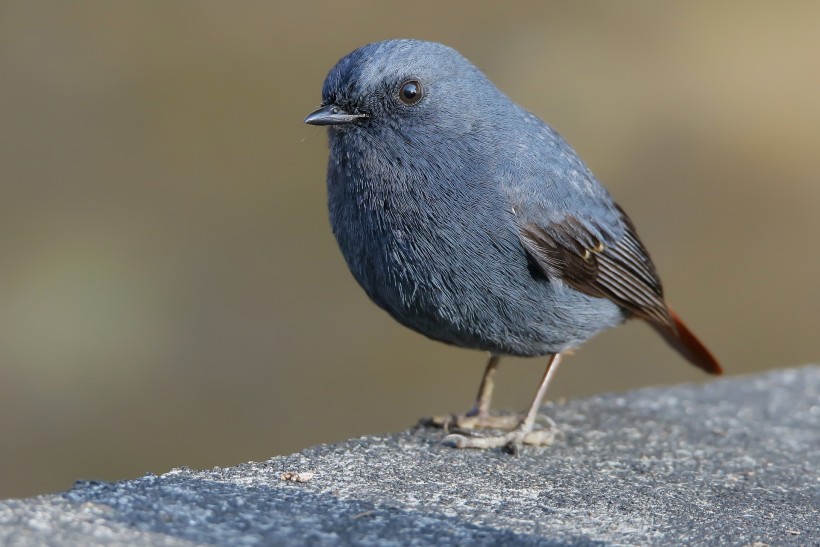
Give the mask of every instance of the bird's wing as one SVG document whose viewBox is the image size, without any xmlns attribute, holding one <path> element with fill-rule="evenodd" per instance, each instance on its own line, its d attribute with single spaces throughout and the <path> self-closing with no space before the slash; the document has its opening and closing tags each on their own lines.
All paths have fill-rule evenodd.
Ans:
<svg viewBox="0 0 820 547">
<path fill-rule="evenodd" d="M 520 143 L 513 168 L 501 164 L 499 175 L 502 189 L 515 217 L 516 229 L 523 247 L 548 278 L 561 280 L 580 292 L 596 297 L 609 299 L 634 316 L 645 319 L 673 347 L 693 364 L 712 374 L 721 374 L 721 367 L 708 350 L 664 302 L 662 285 L 647 251 L 639 239 L 633 223 L 595 178 L 566 142 L 552 129 L 531 114 L 523 119 L 530 129 L 534 128 L 543 146 L 532 147 L 533 138 Z M 521 176 L 521 165 L 529 168 L 528 176 Z M 534 157 L 525 157 L 528 150 Z"/>
<path fill-rule="evenodd" d="M 548 277 L 560 279 L 576 289 L 591 296 L 607 298 L 636 316 L 657 324 L 674 328 L 674 322 L 663 299 L 663 290 L 655 268 L 646 250 L 638 238 L 633 224 L 620 207 L 610 201 L 603 209 L 604 216 L 616 221 L 618 226 L 601 226 L 599 218 L 585 218 L 577 212 L 564 214 L 562 218 L 554 218 L 541 223 L 530 215 L 519 223 L 519 236 L 524 247 Z"/>
<path fill-rule="evenodd" d="M 597 201 L 599 215 L 584 218 L 578 214 L 564 214 L 562 218 L 542 222 L 527 220 L 519 223 L 519 237 L 524 247 L 549 278 L 560 279 L 579 291 L 591 296 L 609 299 L 634 315 L 644 319 L 674 348 L 693 364 L 712 374 L 721 374 L 722 370 L 718 362 L 708 350 L 664 302 L 662 286 L 648 253 L 638 238 L 634 225 L 620 207 L 613 202 Z M 609 212 L 617 215 L 618 221 L 614 226 Z M 604 226 L 600 220 L 609 218 Z"/>
</svg>

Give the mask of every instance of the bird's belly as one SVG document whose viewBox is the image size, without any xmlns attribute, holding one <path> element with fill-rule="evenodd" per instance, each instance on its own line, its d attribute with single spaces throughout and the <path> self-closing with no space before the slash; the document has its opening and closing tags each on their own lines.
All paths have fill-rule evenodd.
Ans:
<svg viewBox="0 0 820 547">
<path fill-rule="evenodd" d="M 334 228 L 342 251 L 354 276 L 373 301 L 402 324 L 430 338 L 458 346 L 509 355 L 530 356 L 559 352 L 579 345 L 599 331 L 616 325 L 623 320 L 622 310 L 607 300 L 589 297 L 571 289 L 559 281 L 552 281 L 534 274 L 528 267 L 526 256 L 517 241 L 508 247 L 495 245 L 485 241 L 441 241 L 400 230 L 385 233 L 353 234 Z M 483 250 L 477 255 L 476 245 Z"/>
</svg>

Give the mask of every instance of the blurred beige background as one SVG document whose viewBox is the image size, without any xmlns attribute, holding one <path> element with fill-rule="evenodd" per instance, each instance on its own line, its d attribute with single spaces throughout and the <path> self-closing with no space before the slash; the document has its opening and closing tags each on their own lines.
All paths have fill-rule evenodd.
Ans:
<svg viewBox="0 0 820 547">
<path fill-rule="evenodd" d="M 180 466 L 227 466 L 363 434 L 405 428 L 422 416 L 469 408 L 484 364 L 484 354 L 442 346 L 400 327 L 367 300 L 348 272 L 329 229 L 325 200 L 326 138 L 322 129 L 303 125 L 302 118 L 318 104 L 323 77 L 337 59 L 362 43 L 392 37 L 428 38 L 454 46 L 486 72 L 505 93 L 558 128 L 630 213 L 662 274 L 670 302 L 721 359 L 730 375 L 818 361 L 820 305 L 820 179 L 817 159 L 820 152 L 820 3 L 521 2 L 303 3 L 190 1 L 172 2 L 5 2 L 0 9 L 0 498 L 68 488 L 78 478 L 118 479 Z M 637 323 L 603 334 L 566 363 L 550 395 L 559 397 L 707 379 L 672 352 L 646 327 Z M 500 370 L 499 404 L 520 409 L 528 403 L 544 362 L 518 360 Z"/>
</svg>

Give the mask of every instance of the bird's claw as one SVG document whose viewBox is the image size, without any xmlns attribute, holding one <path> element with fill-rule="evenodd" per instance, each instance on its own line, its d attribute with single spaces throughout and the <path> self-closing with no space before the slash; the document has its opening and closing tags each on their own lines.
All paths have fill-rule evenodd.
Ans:
<svg viewBox="0 0 820 547">
<path fill-rule="evenodd" d="M 435 416 L 431 418 L 427 418 L 420 421 L 420 425 L 424 426 L 441 428 L 446 431 L 487 429 L 510 430 L 518 426 L 521 420 L 519 416 L 513 415 L 505 415 L 497 416 L 486 414 L 472 414 L 468 413 L 460 415 Z M 552 427 L 556 425 L 548 417 L 543 417 L 543 421 L 539 417 L 539 422 L 547 426 Z"/>
<path fill-rule="evenodd" d="M 461 449 L 465 448 L 486 449 L 503 447 L 507 452 L 517 456 L 521 452 L 522 445 L 539 446 L 549 446 L 559 436 L 560 431 L 556 429 L 540 429 L 527 432 L 516 429 L 502 435 L 494 435 L 480 436 L 467 432 L 451 433 L 442 439 L 441 444 Z"/>
</svg>

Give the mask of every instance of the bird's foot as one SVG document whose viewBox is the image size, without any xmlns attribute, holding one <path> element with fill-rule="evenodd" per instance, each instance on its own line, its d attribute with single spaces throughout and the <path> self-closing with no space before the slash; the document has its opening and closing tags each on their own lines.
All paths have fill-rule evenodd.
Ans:
<svg viewBox="0 0 820 547">
<path fill-rule="evenodd" d="M 420 424 L 429 427 L 437 427 L 449 432 L 471 432 L 480 429 L 490 429 L 512 431 L 521 423 L 521 417 L 516 415 L 491 415 L 487 413 L 480 413 L 468 412 L 467 414 L 441 416 L 436 416 L 421 420 Z M 535 421 L 548 428 L 557 430 L 557 424 L 547 416 L 538 415 Z"/>
<path fill-rule="evenodd" d="M 523 445 L 540 446 L 548 446 L 562 433 L 555 426 L 547 429 L 533 429 L 529 431 L 520 426 L 504 434 L 482 435 L 465 431 L 458 433 L 452 433 L 443 438 L 442 443 L 456 448 L 465 448 L 486 449 L 502 447 L 509 453 L 517 456 L 520 452 Z"/>
</svg>

